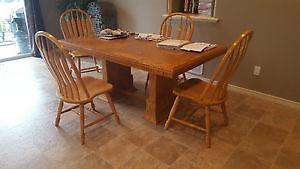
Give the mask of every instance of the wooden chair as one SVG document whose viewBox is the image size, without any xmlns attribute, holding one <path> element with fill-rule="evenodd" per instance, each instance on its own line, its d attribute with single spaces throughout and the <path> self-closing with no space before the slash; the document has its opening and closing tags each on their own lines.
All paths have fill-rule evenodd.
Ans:
<svg viewBox="0 0 300 169">
<path fill-rule="evenodd" d="M 58 105 L 56 121 L 55 126 L 59 126 L 60 119 L 62 114 L 78 107 L 79 107 L 80 111 L 80 120 L 81 140 L 81 144 L 84 144 L 85 138 L 84 129 L 97 123 L 109 117 L 109 116 L 114 115 L 117 123 L 120 123 L 119 117 L 116 111 L 113 103 L 109 94 L 113 87 L 111 84 L 107 83 L 100 79 L 98 79 L 88 76 L 82 77 L 73 60 L 71 56 L 60 44 L 55 37 L 46 32 L 40 31 L 35 34 L 35 41 L 40 52 L 50 72 L 56 81 L 58 85 L 58 91 L 60 100 Z M 105 95 L 112 110 L 112 113 L 102 116 L 95 110 L 95 106 L 93 100 L 97 96 L 103 94 Z M 91 103 L 92 111 L 96 113 L 99 117 L 94 121 L 90 123 L 86 124 L 85 123 L 84 105 L 89 104 L 87 103 Z M 64 103 L 76 104 L 74 106 L 62 111 Z"/>
<path fill-rule="evenodd" d="M 176 37 L 176 39 L 181 40 L 191 40 L 194 30 L 194 22 L 190 15 L 185 13 L 172 13 L 170 14 L 164 18 L 160 26 L 160 34 L 164 36 L 165 37 Z M 175 17 L 180 17 L 178 26 L 174 29 L 173 20 L 176 20 Z"/>
<path fill-rule="evenodd" d="M 179 40 L 187 40 L 191 41 L 194 30 L 194 23 L 193 19 L 188 15 L 190 14 L 182 13 L 172 13 L 170 14 L 164 18 L 160 26 L 160 35 L 164 36 L 165 37 L 174 37 Z M 177 20 L 174 18 L 177 17 L 179 18 L 178 22 L 179 20 L 178 26 L 175 27 L 174 23 L 173 25 L 173 20 Z M 148 73 L 145 86 L 145 90 L 146 90 L 149 82 L 149 75 Z M 186 76 L 184 72 L 183 74 L 183 78 L 184 82 L 186 80 Z"/>
<path fill-rule="evenodd" d="M 68 39 L 94 37 L 95 35 L 90 17 L 86 12 L 80 9 L 72 9 L 65 11 L 60 17 L 60 24 L 61 30 L 65 39 Z M 94 62 L 94 66 L 83 68 L 82 69 L 81 63 L 81 59 L 82 57 L 86 57 L 89 55 L 75 51 L 71 51 L 71 55 L 78 60 L 78 68 L 82 74 L 83 73 L 94 71 L 99 72 L 101 68 L 98 66 L 96 58 L 92 56 Z"/>
<path fill-rule="evenodd" d="M 230 79 L 244 56 L 253 33 L 252 31 L 247 31 L 239 36 L 227 52 L 219 64 L 208 83 L 198 79 L 190 79 L 179 85 L 173 92 L 176 96 L 175 101 L 169 115 L 168 119 L 165 124 L 165 129 L 168 129 L 171 122 L 174 121 L 193 128 L 197 129 L 206 133 L 206 138 L 207 146 L 210 147 L 211 145 L 211 121 L 210 117 L 211 111 L 217 111 L 223 113 L 224 119 L 226 126 L 228 123 L 228 118 L 226 112 L 225 102 L 227 98 L 227 88 Z M 205 128 L 196 125 L 191 123 L 186 120 L 179 119 L 174 117 L 178 105 L 181 98 L 185 98 L 194 102 L 205 109 Z M 221 110 L 212 108 L 215 106 L 220 106 Z M 193 114 L 188 115 L 192 116 Z"/>
</svg>

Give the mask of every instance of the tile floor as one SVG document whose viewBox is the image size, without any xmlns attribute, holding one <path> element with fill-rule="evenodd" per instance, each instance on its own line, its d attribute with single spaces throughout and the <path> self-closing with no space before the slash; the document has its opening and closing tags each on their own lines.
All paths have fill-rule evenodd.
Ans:
<svg viewBox="0 0 300 169">
<path fill-rule="evenodd" d="M 68 113 L 63 116 L 59 128 L 54 127 L 54 122 L 57 99 L 55 94 L 56 86 L 45 66 L 40 59 L 29 58 L 20 60 L 2 63 L 0 65 L 0 100 L 1 106 L 0 115 L 0 169 L 42 169 L 65 169 L 91 169 L 96 168 L 109 169 L 223 169 L 297 169 L 300 165 L 300 111 L 295 109 L 250 96 L 230 91 L 227 105 L 230 119 L 228 127 L 221 126 L 221 116 L 213 114 L 214 123 L 211 149 L 206 148 L 204 134 L 200 132 L 178 125 L 173 125 L 167 132 L 161 127 L 149 123 L 143 119 L 143 113 L 145 109 L 145 102 L 132 97 L 128 97 L 121 99 L 116 102 L 117 111 L 120 112 L 122 125 L 117 125 L 113 118 L 86 130 L 86 144 L 81 147 L 79 135 L 79 121 L 76 113 Z M 134 70 L 135 83 L 136 87 L 142 89 L 145 81 L 146 73 Z M 100 100 L 96 100 L 97 109 L 104 112 L 109 112 L 109 107 Z M 144 93 L 141 89 L 136 95 L 143 95 Z M 184 100 L 183 105 L 189 104 Z"/>
</svg>

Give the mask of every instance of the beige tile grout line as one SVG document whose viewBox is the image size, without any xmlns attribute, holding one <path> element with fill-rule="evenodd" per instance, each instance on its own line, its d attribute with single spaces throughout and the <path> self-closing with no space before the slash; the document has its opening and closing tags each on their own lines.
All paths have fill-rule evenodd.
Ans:
<svg viewBox="0 0 300 169">
<path fill-rule="evenodd" d="M 287 139 L 291 134 L 291 132 L 289 132 L 281 145 L 279 146 L 279 150 L 276 154 L 274 159 L 271 164 L 270 169 L 272 169 L 275 164 L 275 163 L 279 156 L 281 151 L 282 151 L 283 147 L 285 144 Z"/>
</svg>

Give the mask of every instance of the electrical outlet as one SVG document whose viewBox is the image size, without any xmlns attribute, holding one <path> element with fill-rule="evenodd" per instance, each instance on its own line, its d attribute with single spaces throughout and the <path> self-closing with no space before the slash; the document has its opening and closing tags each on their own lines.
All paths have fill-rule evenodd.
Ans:
<svg viewBox="0 0 300 169">
<path fill-rule="evenodd" d="M 259 76 L 261 71 L 261 67 L 259 66 L 254 66 L 253 75 L 258 76 Z"/>
</svg>

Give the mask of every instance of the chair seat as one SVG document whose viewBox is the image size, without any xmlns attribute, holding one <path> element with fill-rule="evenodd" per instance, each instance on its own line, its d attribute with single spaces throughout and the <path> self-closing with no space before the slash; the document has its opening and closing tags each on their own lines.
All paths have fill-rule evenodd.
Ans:
<svg viewBox="0 0 300 169">
<path fill-rule="evenodd" d="M 86 77 L 82 77 L 83 82 L 85 85 L 91 98 L 95 97 L 100 94 L 111 91 L 113 87 L 110 83 L 105 82 L 104 80 L 95 78 L 90 76 L 84 76 Z"/>
<path fill-rule="evenodd" d="M 210 88 L 205 97 L 206 98 L 201 98 L 201 94 L 204 90 L 208 83 L 200 79 L 193 78 L 188 80 L 187 80 L 179 85 L 178 87 L 173 90 L 173 92 L 175 95 L 189 99 L 201 105 L 212 105 L 219 104 L 224 101 L 225 97 L 224 99 L 219 99 L 211 96 L 214 94 L 215 87 Z M 209 98 L 210 100 L 206 99 Z"/>
<path fill-rule="evenodd" d="M 87 97 L 83 88 L 82 87 L 78 87 L 79 94 L 80 98 L 75 97 L 74 99 L 67 99 L 62 96 L 61 99 L 67 102 L 72 103 L 89 102 L 95 97 L 101 94 L 106 93 L 111 91 L 113 87 L 110 83 L 106 83 L 104 80 L 95 78 L 90 76 L 84 76 L 86 77 L 82 77 L 83 84 L 84 84 L 90 96 L 91 97 Z M 72 91 L 68 92 L 71 93 L 71 92 Z"/>
</svg>

